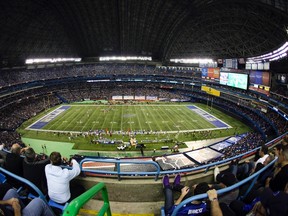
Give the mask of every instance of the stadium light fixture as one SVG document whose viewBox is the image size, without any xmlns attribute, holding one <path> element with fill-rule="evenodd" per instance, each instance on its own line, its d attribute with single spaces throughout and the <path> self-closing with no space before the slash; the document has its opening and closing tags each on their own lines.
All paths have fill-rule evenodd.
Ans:
<svg viewBox="0 0 288 216">
<path fill-rule="evenodd" d="M 287 56 L 288 48 L 288 42 L 285 42 L 282 46 L 275 50 L 266 54 L 260 55 L 261 56 L 251 57 L 247 59 L 247 63 L 253 63 L 269 61 L 274 61 L 278 60 Z"/>
<path fill-rule="evenodd" d="M 65 62 L 80 62 L 81 60 L 81 58 L 43 58 L 41 59 L 26 59 L 25 62 L 27 64 L 33 64 L 44 63 L 48 63 Z"/>
<path fill-rule="evenodd" d="M 137 61 L 152 61 L 152 57 L 146 56 L 109 56 L 105 57 L 99 57 L 99 60 L 102 61 L 130 61 L 128 60 Z"/>
<path fill-rule="evenodd" d="M 170 59 L 171 62 L 180 63 L 188 64 L 188 63 L 192 64 L 190 63 L 200 63 L 204 64 L 209 63 L 213 63 L 215 62 L 211 59 L 205 59 L 197 58 L 194 58 L 190 59 Z"/>
</svg>

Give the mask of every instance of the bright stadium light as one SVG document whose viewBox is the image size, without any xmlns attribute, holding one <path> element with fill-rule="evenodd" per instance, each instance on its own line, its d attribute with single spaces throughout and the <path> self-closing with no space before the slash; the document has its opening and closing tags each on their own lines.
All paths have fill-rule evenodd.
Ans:
<svg viewBox="0 0 288 216">
<path fill-rule="evenodd" d="M 25 63 L 27 64 L 31 64 L 46 63 L 64 62 L 80 62 L 81 60 L 81 58 L 44 58 L 40 59 L 26 59 Z"/>
<path fill-rule="evenodd" d="M 140 56 L 109 56 L 105 57 L 99 57 L 99 60 L 102 61 L 128 61 L 132 60 L 139 61 L 152 61 L 152 57 Z"/>
<path fill-rule="evenodd" d="M 203 64 L 207 63 L 211 63 L 215 62 L 211 59 L 205 59 L 197 58 L 193 58 L 191 59 L 170 59 L 171 62 L 188 64 L 189 63 L 201 63 Z"/>
<path fill-rule="evenodd" d="M 253 57 L 248 58 L 247 61 L 249 63 L 255 63 L 265 61 L 273 61 L 278 60 L 287 56 L 288 46 L 288 42 L 285 42 L 281 47 L 277 49 L 272 52 L 265 54 L 259 56 Z"/>
</svg>

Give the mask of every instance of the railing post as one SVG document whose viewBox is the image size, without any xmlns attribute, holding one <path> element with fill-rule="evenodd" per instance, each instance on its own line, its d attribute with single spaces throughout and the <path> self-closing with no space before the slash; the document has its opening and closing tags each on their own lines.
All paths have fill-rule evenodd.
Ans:
<svg viewBox="0 0 288 216">
<path fill-rule="evenodd" d="M 117 158 L 117 160 L 115 164 L 117 173 L 118 181 L 121 181 L 120 167 L 120 158 Z"/>
</svg>

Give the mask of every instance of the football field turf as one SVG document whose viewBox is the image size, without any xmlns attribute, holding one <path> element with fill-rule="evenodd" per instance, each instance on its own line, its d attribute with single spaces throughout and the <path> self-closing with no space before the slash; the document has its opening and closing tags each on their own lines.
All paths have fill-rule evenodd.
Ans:
<svg viewBox="0 0 288 216">
<path fill-rule="evenodd" d="M 175 133 L 179 131 L 187 131 L 208 130 L 228 128 L 230 127 L 228 124 L 218 119 L 211 113 L 205 111 L 197 106 L 190 104 L 165 104 L 161 105 L 81 105 L 72 105 L 62 106 L 49 113 L 26 128 L 29 129 L 44 131 L 66 131 L 81 132 L 97 130 L 113 131 L 115 133 L 129 131 L 155 131 L 159 132 L 164 131 L 171 133 Z"/>
</svg>

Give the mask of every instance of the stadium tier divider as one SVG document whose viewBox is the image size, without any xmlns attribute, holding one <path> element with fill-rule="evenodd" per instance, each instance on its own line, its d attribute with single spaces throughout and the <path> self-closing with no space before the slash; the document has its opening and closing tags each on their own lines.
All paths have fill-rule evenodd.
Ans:
<svg viewBox="0 0 288 216">
<path fill-rule="evenodd" d="M 241 186 L 251 181 L 250 185 L 246 192 L 243 196 L 242 196 L 237 199 L 242 199 L 246 197 L 248 193 L 249 193 L 256 182 L 261 173 L 265 172 L 268 168 L 274 165 L 274 164 L 277 160 L 277 158 L 276 158 L 267 165 L 255 173 L 248 177 L 243 180 L 240 181 L 231 186 L 218 190 L 217 191 L 218 196 L 222 194 L 226 193 L 240 187 Z M 174 210 L 171 216 L 176 216 L 178 211 L 185 205 L 192 202 L 192 201 L 204 199 L 209 197 L 208 196 L 206 192 L 205 194 L 201 194 L 193 196 L 187 199 L 186 199 L 179 204 L 177 206 Z M 164 206 L 161 209 L 161 216 L 165 216 Z"/>
</svg>

